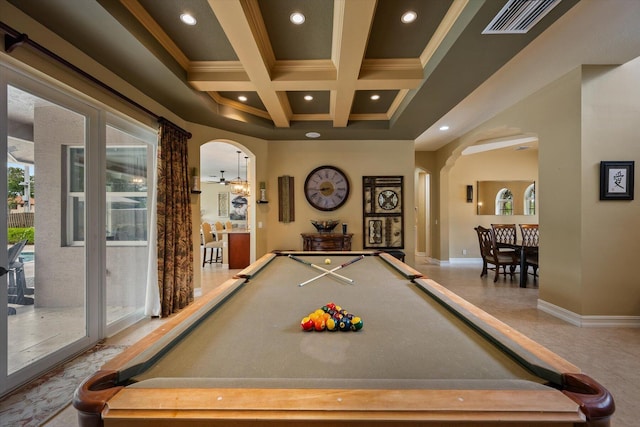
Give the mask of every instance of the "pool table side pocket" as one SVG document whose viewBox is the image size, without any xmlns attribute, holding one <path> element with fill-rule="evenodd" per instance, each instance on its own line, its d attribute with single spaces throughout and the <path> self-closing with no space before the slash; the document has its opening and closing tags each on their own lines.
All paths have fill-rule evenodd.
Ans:
<svg viewBox="0 0 640 427">
<path fill-rule="evenodd" d="M 248 279 L 256 275 L 274 259 L 278 256 L 277 253 L 267 253 L 246 268 L 241 271 L 234 276 L 236 278 L 243 278 Z"/>
<path fill-rule="evenodd" d="M 412 280 L 416 278 L 420 278 L 424 276 L 422 273 L 414 269 L 408 265 L 404 263 L 388 253 L 384 252 L 379 252 L 375 254 L 385 261 L 398 271 L 404 276 L 408 279 Z"/>
</svg>

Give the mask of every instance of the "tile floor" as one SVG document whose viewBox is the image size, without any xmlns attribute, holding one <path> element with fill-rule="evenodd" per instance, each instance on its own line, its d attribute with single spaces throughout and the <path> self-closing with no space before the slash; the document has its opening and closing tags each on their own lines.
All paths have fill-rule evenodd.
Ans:
<svg viewBox="0 0 640 427">
<path fill-rule="evenodd" d="M 461 296 L 575 364 L 610 390 L 615 399 L 617 410 L 611 425 L 618 427 L 631 427 L 640 425 L 640 421 L 635 413 L 637 403 L 640 399 L 640 328 L 578 328 L 537 309 L 538 290 L 529 280 L 529 287 L 525 289 L 518 288 L 517 279 L 513 281 L 500 279 L 496 284 L 491 277 L 479 278 L 480 265 L 453 265 L 441 266 L 430 264 L 423 257 L 416 260 L 417 269 Z M 112 344 L 131 344 L 161 323 L 153 320 L 148 320 L 106 341 Z M 225 280 L 232 271 L 209 265 L 203 269 L 203 293 Z M 72 407 L 67 407 L 44 425 L 48 427 L 71 427 L 77 425 L 76 414 Z M 544 287 L 543 276 L 540 281 Z"/>
</svg>

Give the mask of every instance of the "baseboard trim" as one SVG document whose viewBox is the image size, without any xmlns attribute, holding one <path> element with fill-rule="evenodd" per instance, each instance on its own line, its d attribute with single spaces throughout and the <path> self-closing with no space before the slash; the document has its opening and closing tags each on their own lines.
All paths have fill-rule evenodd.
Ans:
<svg viewBox="0 0 640 427">
<path fill-rule="evenodd" d="M 482 258 L 449 258 L 449 262 L 452 264 L 467 264 L 482 265 Z"/>
<path fill-rule="evenodd" d="M 640 316 L 611 316 L 589 315 L 583 316 L 540 299 L 538 299 L 537 306 L 538 309 L 553 316 L 561 319 L 573 325 L 581 327 L 640 327 Z"/>
</svg>

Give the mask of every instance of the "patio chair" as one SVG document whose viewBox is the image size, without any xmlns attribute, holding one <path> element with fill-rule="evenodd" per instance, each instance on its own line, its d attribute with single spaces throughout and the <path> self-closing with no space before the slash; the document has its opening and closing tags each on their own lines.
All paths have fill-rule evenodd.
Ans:
<svg viewBox="0 0 640 427">
<path fill-rule="evenodd" d="M 35 292 L 34 288 L 27 288 L 22 259 L 20 255 L 28 240 L 21 240 L 8 249 L 8 273 L 9 277 L 8 292 L 8 302 L 12 304 L 26 305 L 30 305 L 34 303 L 34 298 L 24 296 L 26 295 L 33 295 Z"/>
</svg>

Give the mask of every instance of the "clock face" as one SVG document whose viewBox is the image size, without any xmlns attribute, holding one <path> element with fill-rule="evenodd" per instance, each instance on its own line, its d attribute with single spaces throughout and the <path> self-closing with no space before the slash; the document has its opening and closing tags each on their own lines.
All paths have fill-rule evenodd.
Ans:
<svg viewBox="0 0 640 427">
<path fill-rule="evenodd" d="M 331 211 L 337 209 L 345 203 L 349 193 L 349 182 L 345 174 L 338 168 L 331 166 L 320 166 L 312 171 L 307 177 L 304 186 L 305 197 L 310 204 L 317 209 L 324 211 Z"/>
</svg>

